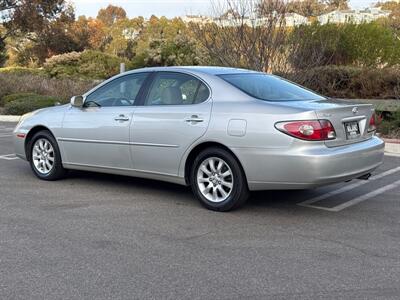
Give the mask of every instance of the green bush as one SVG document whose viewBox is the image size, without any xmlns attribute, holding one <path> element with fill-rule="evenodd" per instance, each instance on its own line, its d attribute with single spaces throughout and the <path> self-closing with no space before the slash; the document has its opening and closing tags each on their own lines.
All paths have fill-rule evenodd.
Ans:
<svg viewBox="0 0 400 300">
<path fill-rule="evenodd" d="M 4 113 L 10 115 L 21 115 L 28 112 L 34 111 L 34 110 L 46 107 L 53 106 L 58 102 L 58 99 L 53 97 L 34 94 L 28 94 L 19 94 L 9 95 L 7 99 L 13 99 L 12 101 L 5 103 L 4 108 Z"/>
<path fill-rule="evenodd" d="M 291 34 L 289 41 L 289 60 L 293 67 L 297 69 L 305 69 L 311 67 L 330 65 L 351 65 L 369 67 L 393 66 L 400 63 L 400 41 L 396 32 L 392 29 L 377 22 L 357 24 L 350 23 L 340 24 L 328 24 L 320 25 L 318 22 L 311 25 L 303 25 L 295 28 Z"/>
<path fill-rule="evenodd" d="M 339 98 L 366 99 L 400 99 L 400 68 L 386 68 L 380 69 L 343 66 L 325 66 L 323 67 L 317 67 L 286 74 L 277 74 L 320 93 L 327 96 Z"/>
<path fill-rule="evenodd" d="M 5 68 L 0 68 L 0 74 L 6 74 L 25 75 L 29 74 L 34 75 L 41 75 L 45 76 L 46 74 L 43 69 L 34 68 L 18 67 L 3 67 Z"/>
<path fill-rule="evenodd" d="M 15 93 L 17 94 L 12 94 L 5 96 L 0 99 L 0 106 L 4 106 L 6 104 L 15 100 L 17 100 L 22 98 L 33 97 L 34 97 L 38 94 L 32 93 Z"/>
<path fill-rule="evenodd" d="M 131 66 L 130 62 L 121 58 L 100 52 L 98 51 L 86 50 L 82 52 L 72 52 L 54 56 L 46 60 L 44 67 L 45 72 L 52 77 L 79 77 L 89 79 L 105 79 L 110 77 L 119 73 L 120 63 L 125 63 L 128 70 Z"/>
<path fill-rule="evenodd" d="M 397 111 L 388 115 L 386 115 L 384 119 L 379 122 L 378 123 L 378 132 L 382 134 L 383 136 L 391 138 L 400 138 L 400 110 L 397 110 Z"/>
<path fill-rule="evenodd" d="M 161 39 L 155 39 L 149 42 L 149 44 L 144 51 L 137 54 L 133 60 L 133 64 L 134 68 L 164 66 L 176 66 L 199 65 L 203 63 L 209 64 L 209 60 L 203 50 L 199 47 L 194 39 L 183 35 L 177 35 L 173 40 Z"/>
</svg>

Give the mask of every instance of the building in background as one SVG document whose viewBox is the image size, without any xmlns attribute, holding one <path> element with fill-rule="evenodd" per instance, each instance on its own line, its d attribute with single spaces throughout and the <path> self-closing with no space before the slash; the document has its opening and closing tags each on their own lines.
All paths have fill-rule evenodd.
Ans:
<svg viewBox="0 0 400 300">
<path fill-rule="evenodd" d="M 310 23 L 307 17 L 301 15 L 296 13 L 290 13 L 285 15 L 285 23 L 287 27 L 293 27 L 301 25 L 309 24 Z"/>
<path fill-rule="evenodd" d="M 362 10 L 338 10 L 323 14 L 317 17 L 317 19 L 321 24 L 334 23 L 350 23 L 350 22 L 358 24 L 363 23 L 368 23 L 376 20 L 380 18 L 388 18 L 392 11 L 384 10 L 380 8 L 367 8 Z"/>
<path fill-rule="evenodd" d="M 368 8 L 361 10 L 337 10 L 317 16 L 317 21 L 322 24 L 333 23 L 339 24 L 340 23 L 352 23 L 359 24 L 372 22 L 380 18 L 388 18 L 392 11 L 387 10 L 383 10 L 378 7 L 374 8 Z M 232 12 L 229 11 L 217 18 L 213 18 L 200 15 L 188 15 L 182 18 L 184 22 L 188 23 L 192 22 L 198 24 L 215 23 L 225 27 L 234 26 L 238 26 L 242 24 L 242 20 L 247 26 L 261 26 L 268 23 L 265 18 L 255 18 L 235 16 Z M 308 18 L 296 13 L 289 13 L 285 15 L 285 26 L 292 27 L 311 23 Z"/>
<path fill-rule="evenodd" d="M 210 17 L 199 15 L 187 15 L 183 17 L 182 18 L 183 22 L 187 23 L 191 23 L 202 24 L 212 23 L 213 21 L 214 20 Z"/>
</svg>

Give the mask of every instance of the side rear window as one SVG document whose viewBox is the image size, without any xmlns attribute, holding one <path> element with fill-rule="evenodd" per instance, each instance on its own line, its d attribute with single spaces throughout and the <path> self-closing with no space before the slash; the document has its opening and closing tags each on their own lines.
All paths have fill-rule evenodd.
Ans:
<svg viewBox="0 0 400 300">
<path fill-rule="evenodd" d="M 317 100 L 321 100 L 325 98 L 305 88 L 303 88 L 295 84 L 276 76 L 259 73 L 252 73 L 250 74 L 243 73 L 239 74 L 229 74 L 219 75 L 219 77 L 252 97 L 262 100 L 269 101 L 294 101 Z"/>
<path fill-rule="evenodd" d="M 159 72 L 153 80 L 147 97 L 145 103 L 146 106 L 159 105 L 189 105 L 203 102 L 209 98 L 209 91 L 206 85 L 200 80 L 190 75 L 176 72 Z"/>
</svg>

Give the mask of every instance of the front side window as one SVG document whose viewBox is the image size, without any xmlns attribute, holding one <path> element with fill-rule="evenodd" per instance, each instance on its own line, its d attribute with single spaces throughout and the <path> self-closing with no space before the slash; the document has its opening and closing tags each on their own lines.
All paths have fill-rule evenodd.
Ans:
<svg viewBox="0 0 400 300">
<path fill-rule="evenodd" d="M 110 82 L 96 90 L 88 96 L 85 101 L 85 106 L 99 106 L 103 107 L 118 106 L 129 106 L 134 105 L 140 89 L 148 75 L 148 73 L 142 73 L 138 74 L 132 74 L 120 77 Z"/>
<path fill-rule="evenodd" d="M 209 91 L 206 85 L 201 81 L 193 76 L 181 73 L 167 72 L 160 72 L 155 77 L 152 84 L 145 102 L 145 105 L 149 106 L 154 105 L 186 105 L 195 104 L 203 102 L 209 98 Z"/>
<path fill-rule="evenodd" d="M 254 73 L 250 74 L 246 73 L 240 74 L 229 74 L 219 75 L 219 77 L 251 96 L 261 100 L 270 101 L 294 101 L 317 100 L 323 100 L 325 98 L 313 92 L 276 76 L 259 73 Z"/>
</svg>

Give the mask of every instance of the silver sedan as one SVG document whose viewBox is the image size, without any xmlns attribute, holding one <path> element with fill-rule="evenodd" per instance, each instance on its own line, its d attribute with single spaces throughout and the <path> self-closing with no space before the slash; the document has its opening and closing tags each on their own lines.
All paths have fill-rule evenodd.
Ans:
<svg viewBox="0 0 400 300">
<path fill-rule="evenodd" d="M 206 208 L 219 211 L 231 210 L 243 204 L 249 196 L 249 191 L 272 189 L 305 189 L 360 178 L 367 179 L 370 173 L 382 163 L 384 144 L 375 134 L 375 117 L 372 105 L 347 103 L 327 98 L 275 76 L 248 70 L 216 67 L 162 67 L 135 70 L 118 75 L 102 83 L 82 96 L 73 97 L 70 104 L 38 110 L 23 116 L 14 132 L 15 151 L 18 156 L 28 161 L 35 175 L 43 180 L 54 180 L 64 177 L 68 169 L 84 170 L 148 178 L 191 186 L 195 195 Z"/>
</svg>

